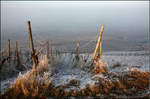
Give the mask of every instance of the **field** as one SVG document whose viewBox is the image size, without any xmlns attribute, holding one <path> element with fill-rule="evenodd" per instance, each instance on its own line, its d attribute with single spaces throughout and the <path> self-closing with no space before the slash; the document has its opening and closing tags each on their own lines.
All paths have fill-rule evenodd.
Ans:
<svg viewBox="0 0 150 99">
<path fill-rule="evenodd" d="M 26 1 L 9 1 L 1 0 L 1 32 L 0 65 L 0 99 L 150 99 L 150 68 L 149 23 L 149 1 L 108 1 L 68 1 L 70 0 L 64 1 L 63 0 L 57 1 Z"/>
<path fill-rule="evenodd" d="M 149 84 L 149 53 L 146 51 L 119 51 L 115 52 L 116 51 L 104 52 L 100 61 L 100 64 L 104 66 L 107 71 L 103 73 L 94 74 L 94 71 L 90 67 L 91 60 L 94 53 L 83 53 L 79 55 L 79 60 L 76 59 L 76 54 L 70 53 L 62 53 L 54 54 L 48 60 L 44 53 L 40 55 L 38 68 L 35 70 L 32 69 L 32 63 L 30 58 L 28 54 L 23 54 L 20 57 L 22 65 L 19 65 L 25 68 L 21 70 L 16 66 L 15 60 L 11 60 L 10 63 L 5 63 L 2 69 L 1 75 L 2 79 L 1 84 L 1 92 L 5 98 L 11 97 L 11 95 L 17 92 L 16 96 L 12 96 L 15 98 L 18 97 L 26 98 L 30 97 L 37 98 L 51 97 L 58 96 L 83 97 L 87 96 L 94 97 L 109 98 L 107 97 L 118 98 L 138 98 L 142 97 L 148 98 L 150 91 L 148 88 Z M 33 74 L 37 72 L 37 74 Z"/>
<path fill-rule="evenodd" d="M 10 39 L 8 39 L 8 46 L 7 51 L 5 50 L 1 51 L 1 61 L 0 66 L 1 84 L 1 92 L 0 97 L 6 99 L 27 99 L 31 98 L 36 99 L 42 99 L 58 97 L 61 98 L 72 97 L 76 98 L 83 97 L 88 97 L 93 98 L 97 97 L 102 98 L 128 98 L 132 99 L 137 98 L 149 98 L 150 91 L 149 88 L 149 80 L 150 76 L 149 67 L 149 58 L 150 52 L 146 51 L 144 46 L 141 50 L 141 45 L 137 46 L 140 48 L 128 46 L 123 48 L 126 43 L 115 44 L 122 47 L 124 51 L 119 51 L 117 46 L 113 46 L 118 50 L 114 51 L 108 51 L 105 49 L 101 49 L 103 48 L 102 41 L 102 36 L 104 28 L 102 24 L 97 41 L 92 42 L 92 46 L 91 45 L 91 41 L 85 43 L 77 41 L 76 43 L 70 44 L 69 43 L 70 47 L 58 45 L 57 46 L 47 40 L 42 42 L 38 41 L 34 42 L 32 35 L 31 26 L 30 21 L 27 21 L 29 39 L 30 51 L 26 48 L 23 50 L 19 50 L 18 41 L 16 41 L 14 50 L 12 47 Z M 143 51 L 133 51 L 135 48 Z M 95 45 L 97 47 L 93 47 Z M 126 51 L 127 49 L 130 51 Z"/>
</svg>

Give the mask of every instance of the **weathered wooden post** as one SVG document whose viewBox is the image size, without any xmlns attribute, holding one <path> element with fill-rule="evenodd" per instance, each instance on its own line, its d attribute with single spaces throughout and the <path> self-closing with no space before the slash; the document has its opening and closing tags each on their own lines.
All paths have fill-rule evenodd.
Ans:
<svg viewBox="0 0 150 99">
<path fill-rule="evenodd" d="M 76 47 L 76 59 L 79 60 L 79 46 L 80 46 L 79 42 L 77 42 Z"/>
<path fill-rule="evenodd" d="M 99 58 L 101 58 L 102 52 L 102 36 L 103 32 L 101 32 L 100 37 L 101 41 L 100 39 L 100 51 L 98 57 Z"/>
<path fill-rule="evenodd" d="M 49 41 L 47 41 L 46 44 L 46 53 L 48 60 L 49 58 Z"/>
<path fill-rule="evenodd" d="M 104 25 L 102 25 L 101 28 L 97 42 L 96 46 L 92 60 L 91 65 L 92 66 L 94 62 L 96 55 L 98 47 L 102 39 L 103 38 L 101 38 L 103 33 L 104 27 Z M 100 49 L 101 51 L 101 48 Z"/>
<path fill-rule="evenodd" d="M 101 58 L 102 48 L 102 41 L 100 41 L 100 52 L 98 53 L 98 57 Z M 97 29 L 96 27 L 97 31 L 97 36 L 98 34 L 98 30 L 99 24 L 97 24 Z M 102 38 L 102 34 L 100 37 Z"/>
<path fill-rule="evenodd" d="M 10 50 L 10 39 L 8 39 L 8 57 L 12 56 L 11 55 Z"/>
<path fill-rule="evenodd" d="M 53 51 L 52 48 L 52 39 L 51 41 L 51 58 L 52 56 Z"/>
<path fill-rule="evenodd" d="M 9 64 L 10 62 L 11 53 L 10 44 L 10 39 L 8 39 L 8 55 L 7 60 Z"/>
<path fill-rule="evenodd" d="M 31 54 L 33 62 L 33 68 L 36 68 L 38 63 L 38 60 L 36 55 L 35 54 L 34 46 L 33 41 L 32 34 L 30 21 L 27 21 L 28 31 L 29 36 L 30 46 Z"/>
<path fill-rule="evenodd" d="M 15 52 L 17 63 L 18 66 L 20 63 L 19 55 L 18 48 L 18 42 L 16 40 L 16 50 Z"/>
</svg>

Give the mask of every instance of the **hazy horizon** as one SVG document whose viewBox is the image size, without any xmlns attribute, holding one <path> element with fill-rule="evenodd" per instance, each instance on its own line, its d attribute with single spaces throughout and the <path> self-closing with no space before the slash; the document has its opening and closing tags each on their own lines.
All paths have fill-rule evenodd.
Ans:
<svg viewBox="0 0 150 99">
<path fill-rule="evenodd" d="M 12 37 L 20 40 L 27 40 L 28 38 L 26 21 L 29 20 L 31 21 L 32 30 L 33 34 L 40 38 L 45 39 L 55 40 L 60 39 L 64 40 L 68 39 L 71 40 L 82 39 L 96 36 L 96 30 L 97 24 L 104 24 L 105 30 L 104 28 L 104 33 L 103 38 L 111 38 L 115 39 L 119 37 L 122 39 L 138 40 L 142 41 L 148 40 L 149 28 L 149 1 L 93 1 L 1 1 L 1 37 L 2 42 L 6 42 L 8 38 Z"/>
</svg>

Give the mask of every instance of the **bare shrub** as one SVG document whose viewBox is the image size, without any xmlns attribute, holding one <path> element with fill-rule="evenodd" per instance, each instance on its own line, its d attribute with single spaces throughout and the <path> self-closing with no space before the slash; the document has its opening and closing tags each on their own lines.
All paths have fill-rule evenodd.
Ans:
<svg viewBox="0 0 150 99">
<path fill-rule="evenodd" d="M 49 66 L 47 63 L 46 57 L 45 59 L 44 57 L 42 61 L 41 59 L 38 66 L 38 68 L 30 70 L 26 73 L 22 75 L 23 74 L 19 74 L 18 78 L 15 80 L 10 89 L 5 92 L 4 96 L 12 97 L 17 98 L 21 97 L 23 98 L 36 97 L 40 97 L 44 96 L 47 89 L 51 86 L 51 82 L 53 78 L 53 77 L 49 76 L 52 74 L 50 72 L 46 72 L 44 71 L 48 70 Z M 12 95 L 14 96 L 11 96 Z"/>
<path fill-rule="evenodd" d="M 94 68 L 94 72 L 95 74 L 102 73 L 107 73 L 107 66 L 105 62 L 101 60 L 98 60 L 96 63 L 96 64 Z"/>
<path fill-rule="evenodd" d="M 149 82 L 150 74 L 149 72 L 146 72 L 136 68 L 132 67 L 133 68 L 129 68 L 128 70 L 123 73 L 122 77 L 123 79 L 122 78 L 123 82 L 127 85 L 126 86 L 130 87 L 129 88 L 134 86 L 139 89 L 144 89 L 144 88 L 149 86 Z"/>
</svg>

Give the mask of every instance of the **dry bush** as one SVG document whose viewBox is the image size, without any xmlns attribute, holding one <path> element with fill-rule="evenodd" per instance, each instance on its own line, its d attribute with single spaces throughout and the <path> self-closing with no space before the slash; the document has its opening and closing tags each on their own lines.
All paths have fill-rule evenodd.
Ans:
<svg viewBox="0 0 150 99">
<path fill-rule="evenodd" d="M 116 92 L 120 94 L 126 94 L 127 90 L 126 91 L 126 86 L 118 79 L 117 79 L 113 82 L 116 88 L 115 89 Z"/>
<path fill-rule="evenodd" d="M 149 82 L 150 74 L 149 72 L 146 72 L 136 68 L 130 68 L 130 69 L 124 72 L 122 76 L 123 80 L 122 78 L 123 82 L 127 85 L 126 86 L 130 88 L 134 86 L 135 87 L 139 89 L 143 89 L 149 86 Z"/>
<path fill-rule="evenodd" d="M 124 71 L 122 75 L 119 75 L 115 73 L 110 72 L 112 73 L 101 74 L 93 75 L 95 76 L 93 77 L 98 79 L 100 83 L 99 85 L 102 86 L 103 89 L 105 94 L 115 93 L 116 94 L 131 94 L 136 93 L 141 90 L 144 90 L 148 88 L 149 84 L 150 73 L 148 72 L 146 72 L 136 68 L 130 68 L 129 70 L 125 71 Z M 132 91 L 129 91 L 130 90 Z"/>
<path fill-rule="evenodd" d="M 76 95 L 77 97 L 77 90 L 73 89 L 72 91 L 71 89 L 71 96 L 75 97 Z"/>
<path fill-rule="evenodd" d="M 106 94 L 109 94 L 111 90 L 115 87 L 114 83 L 110 80 L 108 79 L 102 79 L 101 83 L 104 90 L 105 95 Z"/>
<path fill-rule="evenodd" d="M 41 58 L 35 71 L 40 74 L 40 73 L 44 73 L 46 71 L 51 71 L 50 68 L 51 70 L 51 66 L 48 62 L 47 56 L 45 55 L 41 55 Z"/>
<path fill-rule="evenodd" d="M 108 78 L 107 78 L 107 76 L 105 76 L 103 74 L 97 74 L 97 75 L 94 75 L 94 78 L 96 78 L 98 80 L 98 84 L 96 84 L 94 86 L 95 93 L 97 89 L 97 93 L 95 94 L 104 93 L 104 94 L 109 94 L 114 87 L 117 87 L 115 86 L 114 81 Z M 97 88 L 97 85 L 99 85 L 99 87 Z M 98 92 L 100 92 L 98 93 Z M 98 89 L 99 88 L 99 89 Z"/>
<path fill-rule="evenodd" d="M 85 96 L 86 94 L 84 87 L 83 89 L 80 89 L 81 96 Z"/>
<path fill-rule="evenodd" d="M 126 88 L 122 82 L 120 81 L 118 76 L 116 76 L 116 74 L 111 73 L 112 75 L 112 77 L 110 77 L 110 73 L 103 75 L 102 74 L 98 74 L 93 77 L 96 78 L 99 80 L 99 85 L 101 89 L 100 88 L 100 92 L 105 93 L 103 94 L 108 94 L 109 95 L 111 93 L 118 93 L 118 91 L 120 95 L 121 94 L 126 93 Z M 113 76 L 113 80 L 112 78 Z"/>
<path fill-rule="evenodd" d="M 64 90 L 63 94 L 64 92 L 64 96 L 69 96 L 69 91 L 68 90 Z"/>
<path fill-rule="evenodd" d="M 94 68 L 94 72 L 95 74 L 102 73 L 107 73 L 107 66 L 105 62 L 101 60 L 98 60 L 96 63 L 96 64 Z"/>
<path fill-rule="evenodd" d="M 44 95 L 46 90 L 47 90 L 47 89 L 51 84 L 51 80 L 53 79 L 48 77 L 49 74 L 44 73 L 42 77 L 39 76 L 41 75 L 36 75 L 36 73 L 32 71 L 28 71 L 25 75 L 20 75 L 13 84 L 11 88 L 12 89 L 14 90 L 10 92 L 14 93 L 14 96 L 12 97 L 23 97 L 20 95 L 24 95 L 22 96 L 26 98 L 29 97 L 38 97 L 36 96 L 40 97 Z M 4 94 L 8 94 L 6 93 L 10 94 L 9 91 Z"/>
<path fill-rule="evenodd" d="M 49 76 L 52 74 L 50 72 L 46 72 L 44 71 L 48 70 L 49 66 L 47 63 L 46 59 L 44 57 L 42 61 L 41 59 L 38 66 L 38 68 L 30 70 L 26 73 L 22 75 L 23 74 L 19 74 L 18 78 L 15 80 L 10 89 L 7 90 L 3 96 L 6 97 L 14 97 L 14 99 L 17 98 L 22 97 L 20 98 L 24 98 L 39 97 L 37 98 L 42 97 L 44 96 L 47 89 L 51 86 L 51 82 L 53 77 Z M 44 63 L 40 62 L 43 61 L 44 61 Z"/>
</svg>

